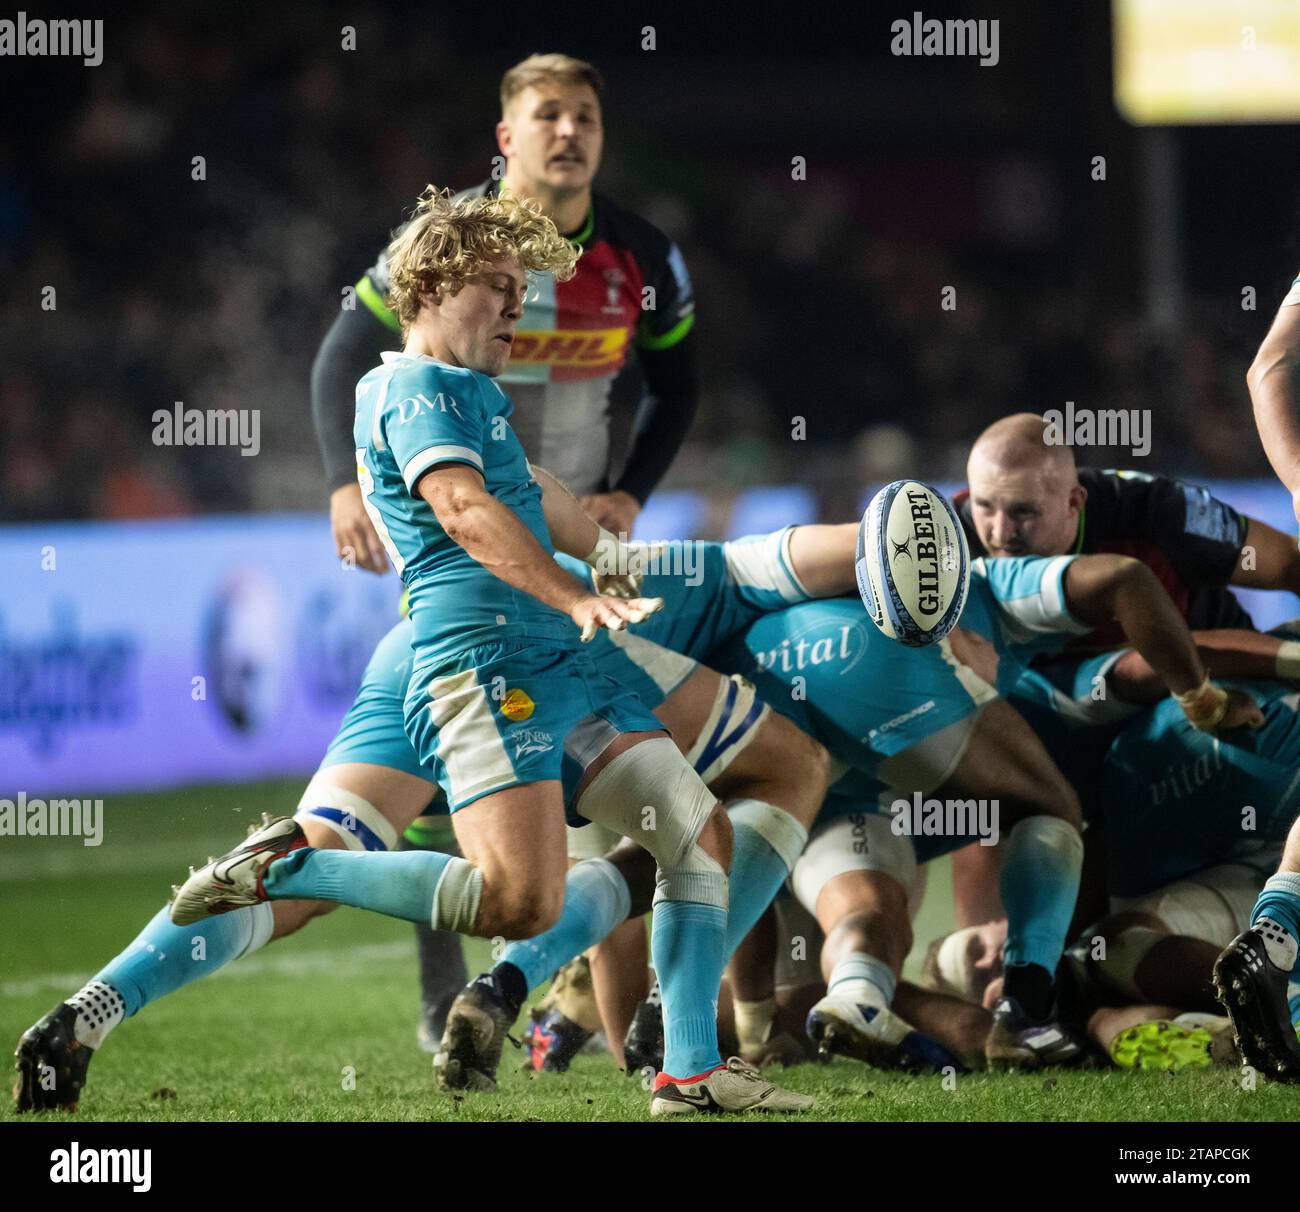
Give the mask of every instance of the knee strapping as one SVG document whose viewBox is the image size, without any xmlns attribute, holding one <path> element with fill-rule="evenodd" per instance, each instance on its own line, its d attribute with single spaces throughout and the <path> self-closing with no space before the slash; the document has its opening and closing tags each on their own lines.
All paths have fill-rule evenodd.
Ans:
<svg viewBox="0 0 1300 1212">
<path fill-rule="evenodd" d="M 378 809 L 364 798 L 333 784 L 327 770 L 317 773 L 309 783 L 295 812 L 295 819 L 301 821 L 307 819 L 317 820 L 338 834 L 348 850 L 392 851 L 397 845 L 397 832 Z"/>
<path fill-rule="evenodd" d="M 681 861 L 673 867 L 660 866 L 656 874 L 656 889 L 652 904 L 657 905 L 665 901 L 680 901 L 709 905 L 725 910 L 729 907 L 729 886 L 727 874 L 720 864 L 697 844 L 693 844 Z"/>
<path fill-rule="evenodd" d="M 654 738 L 636 744 L 610 761 L 591 782 L 578 801 L 578 811 L 589 820 L 605 826 L 637 842 L 653 855 L 660 867 L 669 870 L 684 867 L 717 801 L 669 738 Z"/>
<path fill-rule="evenodd" d="M 466 934 L 474 934 L 484 883 L 482 870 L 474 864 L 462 858 L 453 858 L 448 863 L 439 879 L 434 895 L 431 922 L 434 929 L 444 929 Z"/>
<path fill-rule="evenodd" d="M 591 872 L 592 878 L 598 881 L 602 895 L 608 898 L 610 919 L 620 923 L 628 917 L 631 911 L 631 894 L 625 878 L 616 866 L 603 858 L 592 858 L 584 861 L 575 868 L 581 867 Z"/>
<path fill-rule="evenodd" d="M 808 832 L 790 813 L 774 805 L 751 799 L 740 799 L 729 805 L 727 812 L 733 824 L 748 826 L 761 836 L 784 863 L 788 871 L 793 869 L 808 840 Z"/>
</svg>

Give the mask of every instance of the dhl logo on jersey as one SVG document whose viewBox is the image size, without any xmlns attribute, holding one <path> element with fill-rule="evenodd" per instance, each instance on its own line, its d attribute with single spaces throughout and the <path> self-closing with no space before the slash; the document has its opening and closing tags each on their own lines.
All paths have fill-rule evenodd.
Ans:
<svg viewBox="0 0 1300 1212">
<path fill-rule="evenodd" d="M 521 331 L 516 333 L 511 349 L 510 363 L 547 364 L 569 366 L 596 367 L 619 362 L 623 357 L 629 340 L 629 329 L 622 327 L 602 330 L 581 330 Z"/>
</svg>

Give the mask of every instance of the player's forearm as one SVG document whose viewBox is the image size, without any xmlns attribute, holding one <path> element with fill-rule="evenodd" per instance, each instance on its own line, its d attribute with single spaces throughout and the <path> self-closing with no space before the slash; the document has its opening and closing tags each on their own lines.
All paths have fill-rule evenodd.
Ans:
<svg viewBox="0 0 1300 1212">
<path fill-rule="evenodd" d="M 1170 690 L 1179 695 L 1195 690 L 1205 681 L 1205 670 L 1185 620 L 1149 567 L 1129 557 L 1100 555 L 1081 557 L 1071 562 L 1065 573 L 1065 595 L 1072 614 L 1085 622 L 1099 625 L 1112 619 L 1120 624 L 1130 645 L 1139 652 Z"/>
<path fill-rule="evenodd" d="M 695 417 L 699 391 L 695 333 L 690 333 L 678 344 L 666 350 L 644 351 L 641 355 L 641 363 L 646 382 L 646 391 L 637 413 L 623 470 L 613 489 L 627 493 L 643 504 L 662 479 L 678 453 Z"/>
<path fill-rule="evenodd" d="M 542 506 L 551 540 L 557 551 L 585 560 L 592 553 L 600 536 L 601 528 L 585 511 L 577 500 L 559 480 L 543 468 L 530 464 L 532 473 L 542 490 Z"/>
<path fill-rule="evenodd" d="M 1294 538 L 1256 519 L 1250 518 L 1242 556 L 1231 579 L 1232 584 L 1265 589 L 1284 589 L 1300 595 L 1300 551 Z"/>
<path fill-rule="evenodd" d="M 1267 679 L 1282 678 L 1292 680 L 1300 678 L 1300 642 L 1286 642 L 1273 635 L 1241 630 L 1222 629 L 1192 632 L 1203 665 L 1212 678 Z M 1162 679 L 1139 653 L 1131 651 L 1124 654 L 1108 674 L 1107 682 L 1121 700 L 1129 703 L 1146 704 L 1157 701 L 1165 695 L 1168 689 Z"/>
<path fill-rule="evenodd" d="M 1126 575 L 1117 587 L 1114 599 L 1115 616 L 1133 647 L 1144 657 L 1174 694 L 1182 694 L 1197 689 L 1205 680 L 1206 672 L 1185 620 L 1163 587 L 1145 565 L 1138 566 L 1145 575 Z"/>
<path fill-rule="evenodd" d="M 794 528 L 790 535 L 789 554 L 794 575 L 812 597 L 834 596 L 853 592 L 856 584 L 854 566 L 858 527 L 855 523 L 801 525 Z"/>
<path fill-rule="evenodd" d="M 1296 388 L 1296 374 L 1300 359 L 1300 306 L 1283 306 L 1247 373 L 1247 383 L 1262 444 L 1271 465 L 1293 496 L 1300 494 L 1300 402 Z"/>
<path fill-rule="evenodd" d="M 353 434 L 357 381 L 379 363 L 381 353 L 387 346 L 387 331 L 367 310 L 341 310 L 323 340 L 313 363 L 311 375 L 311 405 L 313 426 L 325 468 L 327 489 L 331 490 L 356 481 L 356 445 Z"/>
<path fill-rule="evenodd" d="M 444 489 L 435 485 L 426 490 L 423 480 L 420 487 L 447 535 L 467 552 L 474 560 L 507 584 L 566 614 L 585 592 L 578 582 L 561 568 L 516 515 L 487 492 L 458 486 Z"/>
</svg>

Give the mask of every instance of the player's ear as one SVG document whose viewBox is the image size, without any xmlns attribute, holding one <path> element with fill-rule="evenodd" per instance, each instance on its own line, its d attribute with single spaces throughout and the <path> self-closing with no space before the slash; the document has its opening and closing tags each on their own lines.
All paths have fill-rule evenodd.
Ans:
<svg viewBox="0 0 1300 1212">
<path fill-rule="evenodd" d="M 1082 485 L 1077 483 L 1070 489 L 1069 501 L 1071 508 L 1077 510 L 1082 510 L 1086 502 L 1087 494 L 1087 489 Z"/>
<path fill-rule="evenodd" d="M 495 131 L 498 147 L 501 153 L 508 157 L 512 151 L 513 139 L 511 130 L 508 121 L 503 117 L 496 125 Z"/>
</svg>

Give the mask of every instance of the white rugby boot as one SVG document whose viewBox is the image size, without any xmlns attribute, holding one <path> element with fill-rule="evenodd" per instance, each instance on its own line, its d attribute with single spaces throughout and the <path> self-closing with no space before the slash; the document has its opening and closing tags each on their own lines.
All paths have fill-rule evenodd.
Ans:
<svg viewBox="0 0 1300 1212">
<path fill-rule="evenodd" d="M 810 1011 L 806 1023 L 807 1034 L 818 1046 L 819 1055 L 825 1060 L 834 1055 L 844 1055 L 883 1069 L 901 1069 L 913 1073 L 941 1072 L 950 1066 L 960 1073 L 964 1068 L 960 1060 L 938 1042 L 923 1034 L 890 1009 L 862 1004 L 850 996 L 831 992 L 824 996 Z"/>
<path fill-rule="evenodd" d="M 182 886 L 174 886 L 170 917 L 174 924 L 187 925 L 218 914 L 268 901 L 262 881 L 271 862 L 308 845 L 307 837 L 295 819 L 286 817 L 274 819 L 264 815 L 262 826 L 253 830 L 245 841 L 220 858 L 210 858 L 201 869 L 193 870 Z"/>
<path fill-rule="evenodd" d="M 664 1073 L 657 1075 L 649 1109 L 653 1116 L 706 1113 L 755 1111 L 798 1112 L 811 1108 L 816 1103 L 812 1097 L 785 1090 L 768 1081 L 758 1070 L 735 1056 L 703 1076 L 692 1080 L 675 1079 Z"/>
</svg>

